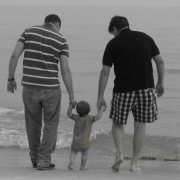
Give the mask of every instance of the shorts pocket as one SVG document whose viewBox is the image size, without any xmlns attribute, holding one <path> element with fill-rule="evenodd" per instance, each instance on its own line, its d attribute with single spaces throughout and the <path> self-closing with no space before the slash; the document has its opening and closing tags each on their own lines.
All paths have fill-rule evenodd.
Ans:
<svg viewBox="0 0 180 180">
<path fill-rule="evenodd" d="M 149 90 L 148 88 L 148 92 L 152 98 L 152 100 L 156 100 L 156 94 L 154 89 L 152 88 L 150 88 Z"/>
</svg>

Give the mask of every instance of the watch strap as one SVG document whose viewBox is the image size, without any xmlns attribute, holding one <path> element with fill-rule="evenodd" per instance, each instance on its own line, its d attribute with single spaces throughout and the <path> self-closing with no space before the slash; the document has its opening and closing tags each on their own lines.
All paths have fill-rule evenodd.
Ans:
<svg viewBox="0 0 180 180">
<path fill-rule="evenodd" d="M 14 81 L 16 79 L 14 78 L 8 78 L 8 81 Z"/>
</svg>

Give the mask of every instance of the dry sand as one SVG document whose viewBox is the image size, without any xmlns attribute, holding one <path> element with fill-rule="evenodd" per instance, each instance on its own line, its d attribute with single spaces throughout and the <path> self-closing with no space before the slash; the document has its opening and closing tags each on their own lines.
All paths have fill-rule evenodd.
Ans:
<svg viewBox="0 0 180 180">
<path fill-rule="evenodd" d="M 29 158 L 28 151 L 17 150 L 10 148 L 0 148 L 0 156 L 1 160 L 0 165 L 0 180 L 44 180 L 48 179 L 55 180 L 72 180 L 70 179 L 79 180 L 83 179 L 90 180 L 94 179 L 103 180 L 113 180 L 118 179 L 127 180 L 131 179 L 138 180 L 154 179 L 155 180 L 180 180 L 180 161 L 171 161 L 149 160 L 139 160 L 139 166 L 143 169 L 138 172 L 130 172 L 129 170 L 130 160 L 125 160 L 121 166 L 120 170 L 117 173 L 110 169 L 114 161 L 114 159 L 89 158 L 87 164 L 90 170 L 83 171 L 79 170 L 80 162 L 80 157 L 79 155 L 75 161 L 74 167 L 74 171 L 70 171 L 67 167 L 69 162 L 69 157 L 57 155 L 52 155 L 52 162 L 56 164 L 56 168 L 52 170 L 42 171 L 36 170 L 38 169 L 33 168 Z"/>
</svg>

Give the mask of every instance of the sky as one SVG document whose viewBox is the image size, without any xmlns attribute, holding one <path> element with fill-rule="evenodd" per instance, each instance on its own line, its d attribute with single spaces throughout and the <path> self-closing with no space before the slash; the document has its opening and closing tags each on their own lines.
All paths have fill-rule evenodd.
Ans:
<svg viewBox="0 0 180 180">
<path fill-rule="evenodd" d="M 87 5 L 104 5 L 108 6 L 113 5 L 118 6 L 116 5 L 127 6 L 180 6 L 180 0 L 0 0 L 0 5 L 4 4 L 7 5 L 16 5 L 14 4 L 21 5 L 41 5 L 39 4 L 48 5 Z"/>
</svg>

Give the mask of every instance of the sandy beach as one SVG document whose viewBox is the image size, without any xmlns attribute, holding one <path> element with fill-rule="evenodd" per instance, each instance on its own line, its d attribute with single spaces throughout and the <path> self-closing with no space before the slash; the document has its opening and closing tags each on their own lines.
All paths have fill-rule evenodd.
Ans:
<svg viewBox="0 0 180 180">
<path fill-rule="evenodd" d="M 1 15 L 0 22 L 2 24 L 0 36 L 2 45 L 0 49 L 1 53 L 1 62 L 0 71 L 1 75 L 0 82 L 0 149 L 0 180 L 64 180 L 91 180 L 89 179 L 106 180 L 114 179 L 123 180 L 144 180 L 148 179 L 159 180 L 180 180 L 180 113 L 179 109 L 180 95 L 180 85 L 179 81 L 180 73 L 180 43 L 179 39 L 180 19 L 180 6 L 177 7 L 170 1 L 171 6 L 158 6 L 150 1 L 154 5 L 151 7 L 141 6 L 125 6 L 119 1 L 117 6 L 110 1 L 111 6 L 73 6 L 75 5 L 65 6 L 58 0 L 58 6 L 49 0 L 50 5 L 37 5 L 38 1 L 29 5 L 24 1 L 18 4 L 16 1 L 5 0 L 9 1 L 9 5 L 3 5 L 4 1 L 0 1 L 0 11 Z M 62 103 L 57 138 L 57 146 L 56 150 L 52 155 L 52 162 L 56 165 L 55 169 L 47 171 L 39 171 L 32 167 L 29 156 L 28 143 L 25 125 L 24 107 L 22 97 L 22 88 L 21 83 L 22 75 L 23 55 L 19 60 L 16 72 L 17 91 L 13 94 L 7 92 L 7 75 L 9 59 L 18 38 L 25 29 L 33 25 L 38 25 L 42 24 L 45 16 L 49 14 L 50 9 L 61 17 L 62 21 L 62 27 L 60 31 L 67 40 L 70 47 L 70 55 L 69 62 L 73 77 L 73 84 L 75 92 L 75 96 L 78 101 L 85 100 L 89 102 L 91 106 L 91 115 L 95 115 L 97 111 L 97 96 L 99 75 L 102 67 L 102 61 L 103 55 L 106 45 L 113 37 L 108 31 L 109 22 L 111 17 L 117 14 L 128 17 L 130 24 L 132 30 L 145 32 L 154 39 L 162 54 L 166 64 L 165 81 L 165 93 L 162 98 L 157 99 L 159 118 L 157 122 L 148 124 L 146 130 L 146 138 L 140 155 L 139 166 L 142 170 L 138 172 L 130 172 L 129 170 L 132 153 L 132 147 L 134 127 L 132 112 L 128 118 L 128 122 L 125 128 L 125 135 L 123 145 L 123 153 L 125 160 L 122 164 L 118 172 L 112 171 L 111 167 L 114 162 L 115 148 L 111 130 L 112 123 L 109 117 L 110 106 L 112 97 L 112 90 L 114 83 L 114 77 L 113 68 L 111 71 L 105 94 L 105 99 L 107 102 L 107 109 L 104 113 L 102 119 L 93 125 L 91 137 L 91 146 L 87 163 L 88 171 L 80 171 L 80 155 L 76 158 L 73 171 L 68 170 L 69 154 L 72 138 L 74 122 L 67 118 L 67 109 L 69 104 L 67 91 L 60 74 L 61 89 L 62 91 Z M 157 74 L 155 65 L 153 61 L 153 75 L 157 83 Z"/>
<path fill-rule="evenodd" d="M 80 155 L 76 158 L 73 171 L 68 170 L 67 166 L 69 162 L 69 156 L 62 156 L 55 154 L 52 155 L 52 162 L 56 164 L 56 168 L 52 170 L 42 171 L 36 170 L 38 169 L 33 168 L 28 155 L 28 150 L 22 151 L 17 149 L 15 150 L 11 148 L 0 148 L 0 156 L 1 160 L 0 167 L 0 180 L 30 180 L 34 179 L 35 180 L 39 180 L 43 179 L 44 180 L 48 179 L 55 180 L 68 180 L 73 179 L 77 180 L 84 179 L 101 179 L 105 180 L 112 179 L 121 179 L 125 180 L 134 179 L 141 179 L 143 180 L 148 179 L 152 179 L 175 180 L 180 178 L 180 161 L 171 161 L 149 160 L 139 160 L 139 166 L 143 169 L 138 172 L 130 172 L 129 170 L 130 160 L 125 160 L 121 166 L 120 170 L 117 172 L 112 171 L 111 167 L 114 161 L 113 158 L 106 159 L 100 158 L 89 158 L 87 164 L 90 170 L 83 171 L 79 170 L 80 160 Z"/>
</svg>

